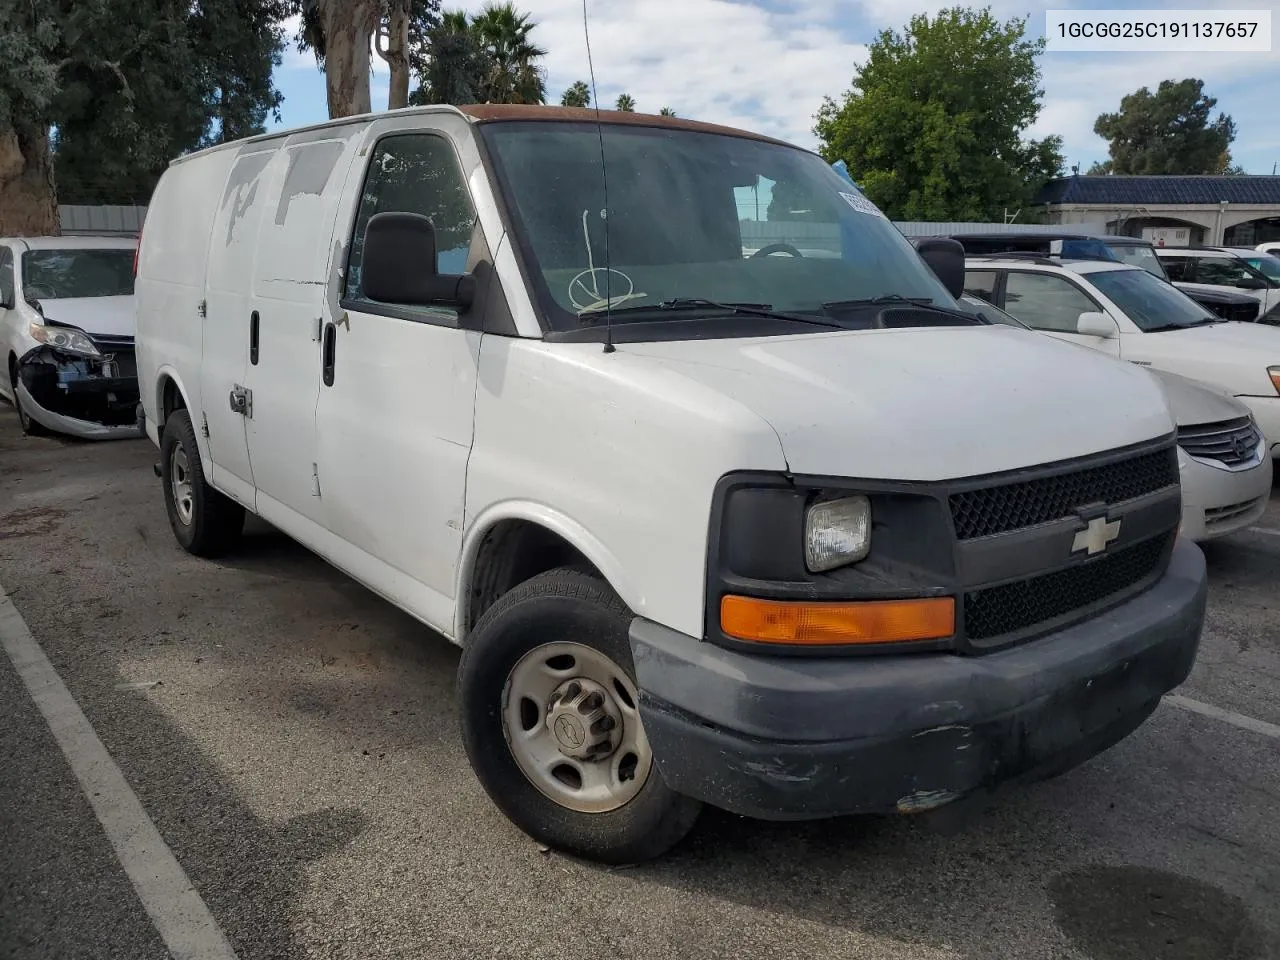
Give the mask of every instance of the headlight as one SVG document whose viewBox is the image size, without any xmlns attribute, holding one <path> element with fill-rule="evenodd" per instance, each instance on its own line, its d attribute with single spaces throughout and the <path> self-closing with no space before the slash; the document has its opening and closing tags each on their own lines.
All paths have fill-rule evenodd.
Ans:
<svg viewBox="0 0 1280 960">
<path fill-rule="evenodd" d="M 817 503 L 807 509 L 805 521 L 805 552 L 806 566 L 810 572 L 824 572 L 862 560 L 868 555 L 871 543 L 871 512 L 869 499 L 862 495 Z"/>
<path fill-rule="evenodd" d="M 37 341 L 69 352 L 92 356 L 100 356 L 100 351 L 86 333 L 76 328 L 32 323 L 29 329 L 31 336 Z"/>
<path fill-rule="evenodd" d="M 1268 368 L 1268 374 L 1275 389 L 1280 393 L 1280 366 L 1273 366 Z"/>
</svg>

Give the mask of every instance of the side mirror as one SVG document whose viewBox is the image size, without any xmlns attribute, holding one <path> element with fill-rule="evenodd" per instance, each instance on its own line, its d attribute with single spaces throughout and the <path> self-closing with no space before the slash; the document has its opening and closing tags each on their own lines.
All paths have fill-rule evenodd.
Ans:
<svg viewBox="0 0 1280 960">
<path fill-rule="evenodd" d="M 427 217 L 414 213 L 386 212 L 372 216 L 366 227 L 361 264 L 361 278 L 364 295 L 374 301 L 391 304 L 452 306 L 465 311 L 475 299 L 476 284 L 474 277 L 468 274 L 455 275 L 437 273 L 435 229 Z"/>
<path fill-rule="evenodd" d="M 950 238 L 932 237 L 920 240 L 916 244 L 917 252 L 940 280 L 953 297 L 958 298 L 964 294 L 965 268 L 965 249 L 960 242 Z"/>
<path fill-rule="evenodd" d="M 1087 311 L 1081 313 L 1078 318 L 1076 332 L 1082 335 L 1105 339 L 1114 338 L 1118 333 L 1118 327 L 1114 319 L 1104 312 Z"/>
</svg>

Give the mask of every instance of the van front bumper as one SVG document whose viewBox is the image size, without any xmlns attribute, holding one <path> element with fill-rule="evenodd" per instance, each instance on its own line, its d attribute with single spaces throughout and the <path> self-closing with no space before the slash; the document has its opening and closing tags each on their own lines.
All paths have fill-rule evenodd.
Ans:
<svg viewBox="0 0 1280 960">
<path fill-rule="evenodd" d="M 1005 650 L 979 656 L 923 653 L 888 657 L 759 656 L 727 650 L 638 618 L 631 627 L 631 641 L 641 694 L 640 711 L 659 771 L 672 789 L 734 813 L 772 820 L 813 819 L 860 813 L 921 812 L 1014 779 L 1037 779 L 1062 773 L 1123 739 L 1151 714 L 1164 694 L 1187 679 L 1197 655 L 1208 589 L 1203 555 L 1193 542 L 1178 540 L 1166 575 L 1147 591 L 1093 619 Z"/>
</svg>

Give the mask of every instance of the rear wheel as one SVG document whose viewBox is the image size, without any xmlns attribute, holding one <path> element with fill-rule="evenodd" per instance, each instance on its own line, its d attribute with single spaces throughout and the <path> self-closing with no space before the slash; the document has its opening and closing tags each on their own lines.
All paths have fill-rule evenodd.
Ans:
<svg viewBox="0 0 1280 960">
<path fill-rule="evenodd" d="M 657 771 L 638 711 L 639 699 L 628 636 L 631 613 L 600 578 L 578 570 L 560 569 L 536 576 L 503 596 L 484 614 L 467 641 L 458 672 L 463 741 L 473 769 L 491 799 L 513 823 L 536 840 L 566 852 L 607 863 L 632 863 L 661 855 L 681 840 L 693 826 L 701 804 L 670 790 Z"/>
<path fill-rule="evenodd" d="M 161 449 L 161 476 L 167 512 L 175 537 L 187 551 L 198 556 L 211 557 L 221 555 L 236 545 L 241 536 L 245 520 L 245 508 L 213 488 L 205 481 L 193 425 L 186 410 L 180 409 L 171 414 L 164 428 Z"/>
</svg>

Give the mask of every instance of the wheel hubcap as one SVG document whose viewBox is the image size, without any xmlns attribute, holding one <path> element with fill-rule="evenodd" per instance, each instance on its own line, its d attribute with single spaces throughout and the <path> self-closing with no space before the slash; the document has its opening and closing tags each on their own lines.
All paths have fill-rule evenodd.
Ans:
<svg viewBox="0 0 1280 960">
<path fill-rule="evenodd" d="M 185 448 L 180 444 L 176 444 L 172 451 L 170 465 L 170 484 L 176 511 L 181 522 L 185 525 L 190 525 L 193 512 L 193 498 L 189 462 Z"/>
<path fill-rule="evenodd" d="M 620 808 L 632 799 L 646 782 L 652 767 L 652 754 L 639 719 L 637 690 L 627 674 L 608 657 L 593 648 L 573 643 L 553 643 L 540 646 L 522 657 L 509 674 L 503 698 L 504 733 L 516 763 L 527 778 L 540 792 L 564 807 L 585 813 L 601 813 Z"/>
</svg>

